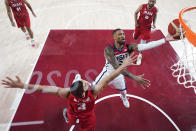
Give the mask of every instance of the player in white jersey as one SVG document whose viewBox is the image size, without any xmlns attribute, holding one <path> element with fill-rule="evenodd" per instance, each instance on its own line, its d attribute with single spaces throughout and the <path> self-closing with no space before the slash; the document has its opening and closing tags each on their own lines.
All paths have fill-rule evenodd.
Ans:
<svg viewBox="0 0 196 131">
<path fill-rule="evenodd" d="M 112 34 L 114 39 L 114 42 L 112 46 L 107 46 L 104 50 L 104 54 L 106 61 L 106 63 L 102 71 L 97 77 L 94 82 L 94 84 L 97 84 L 103 77 L 107 76 L 121 65 L 125 57 L 129 56 L 133 51 L 141 51 L 150 49 L 161 45 L 169 41 L 173 41 L 174 40 L 172 36 L 168 35 L 167 36 L 167 37 L 160 40 L 150 42 L 147 44 L 125 44 L 125 34 L 123 30 L 119 29 L 115 29 Z M 143 87 L 149 87 L 150 83 L 150 81 L 146 79 L 143 78 L 143 74 L 137 76 L 131 73 L 126 70 L 124 70 L 123 73 L 122 73 L 112 81 L 109 83 L 113 85 L 115 89 L 120 90 L 121 95 L 120 97 L 122 100 L 125 107 L 128 108 L 130 107 L 129 101 L 127 100 L 126 93 L 126 86 L 124 76 L 126 76 L 134 80 Z"/>
</svg>

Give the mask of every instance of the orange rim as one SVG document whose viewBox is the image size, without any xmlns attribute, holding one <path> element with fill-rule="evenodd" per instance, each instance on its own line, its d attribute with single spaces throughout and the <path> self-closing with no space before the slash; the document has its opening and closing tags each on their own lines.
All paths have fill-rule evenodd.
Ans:
<svg viewBox="0 0 196 131">
<path fill-rule="evenodd" d="M 182 14 L 186 12 L 191 10 L 196 9 L 196 7 L 188 7 L 190 8 L 185 8 L 180 11 L 179 16 L 180 24 L 181 22 L 182 26 L 186 32 L 185 31 L 185 36 L 196 48 L 196 33 L 191 30 L 185 23 L 182 18 Z"/>
</svg>

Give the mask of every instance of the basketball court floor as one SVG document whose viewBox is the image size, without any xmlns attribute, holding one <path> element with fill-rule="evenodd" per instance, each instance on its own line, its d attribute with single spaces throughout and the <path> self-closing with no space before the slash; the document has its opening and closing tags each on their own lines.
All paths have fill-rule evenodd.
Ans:
<svg viewBox="0 0 196 131">
<path fill-rule="evenodd" d="M 38 17 L 34 18 L 31 14 L 31 22 L 35 37 L 35 40 L 39 43 L 39 47 L 33 49 L 29 44 L 30 42 L 25 40 L 24 34 L 19 30 L 12 27 L 8 19 L 4 3 L 0 3 L 0 11 L 1 16 L 0 21 L 1 34 L 0 55 L 0 80 L 8 76 L 13 77 L 18 74 L 23 81 L 65 87 L 70 84 L 74 77 L 74 74 L 78 72 L 82 74 L 82 78 L 92 82 L 102 69 L 105 63 L 103 52 L 105 46 L 112 43 L 112 30 L 116 28 L 121 28 L 125 30 L 127 42 L 134 42 L 139 43 L 131 38 L 134 27 L 134 12 L 140 4 L 146 3 L 148 0 L 93 0 L 65 0 L 47 1 L 43 0 L 35 1 L 29 0 Z M 196 129 L 196 96 L 192 88 L 187 89 L 177 83 L 176 78 L 173 77 L 170 68 L 174 63 L 178 61 L 179 56 L 183 49 L 181 47 L 182 42 L 179 41 L 175 42 L 171 42 L 162 46 L 144 52 L 143 57 L 142 65 L 129 67 L 128 70 L 137 75 L 145 73 L 144 77 L 151 81 L 151 87 L 144 89 L 130 79 L 126 79 L 128 95 L 131 107 L 127 109 L 124 107 L 117 91 L 108 86 L 104 92 L 100 95 L 95 107 L 97 120 L 96 131 L 131 131 L 195 131 Z M 77 130 L 77 127 L 71 126 L 65 123 L 62 113 L 63 108 L 67 107 L 66 100 L 47 94 L 30 92 L 18 89 L 6 89 L 0 84 L 0 130 L 5 131 L 9 130 L 14 131 L 35 131 L 56 130 L 60 131 Z M 167 33 L 167 27 L 170 21 L 178 17 L 178 13 L 182 8 L 196 6 L 195 0 L 177 0 L 171 1 L 167 0 L 161 1 L 156 0 L 159 11 L 156 24 L 158 30 L 153 30 L 151 40 L 157 40 L 163 38 Z"/>
</svg>

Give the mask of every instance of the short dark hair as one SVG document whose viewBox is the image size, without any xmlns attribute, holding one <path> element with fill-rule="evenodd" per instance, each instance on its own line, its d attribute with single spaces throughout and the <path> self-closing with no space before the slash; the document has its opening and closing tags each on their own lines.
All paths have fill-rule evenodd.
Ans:
<svg viewBox="0 0 196 131">
<path fill-rule="evenodd" d="M 83 85 L 82 81 L 77 81 L 73 83 L 70 88 L 70 93 L 74 96 L 79 97 L 77 98 L 82 98 L 82 95 L 84 91 L 83 86 Z"/>
<path fill-rule="evenodd" d="M 113 35 L 118 31 L 123 29 L 118 28 L 116 29 L 112 32 L 112 36 Z"/>
</svg>

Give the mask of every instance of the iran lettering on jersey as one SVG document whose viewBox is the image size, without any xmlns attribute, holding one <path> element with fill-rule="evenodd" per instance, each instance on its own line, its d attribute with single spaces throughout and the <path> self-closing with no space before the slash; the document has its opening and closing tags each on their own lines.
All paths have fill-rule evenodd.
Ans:
<svg viewBox="0 0 196 131">
<path fill-rule="evenodd" d="M 9 1 L 9 5 L 11 8 L 14 15 L 15 16 L 22 16 L 27 14 L 28 13 L 25 5 L 23 1 L 24 0 L 7 0 Z"/>
<path fill-rule="evenodd" d="M 157 9 L 155 6 L 150 9 L 149 10 L 147 4 L 143 4 L 145 5 L 142 5 L 142 9 L 141 9 L 139 18 L 138 23 L 139 21 L 140 26 L 151 26 L 154 16 L 156 15 Z"/>
</svg>

